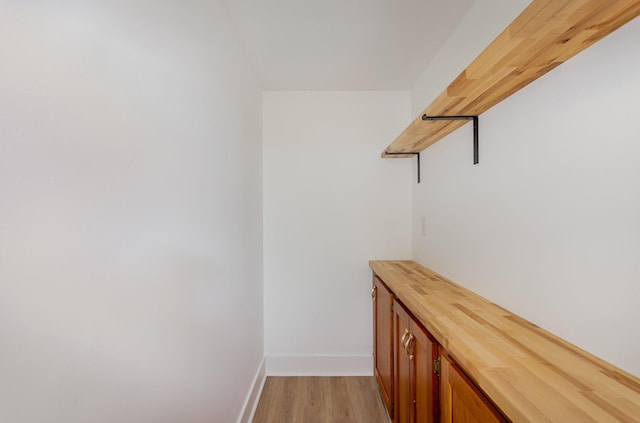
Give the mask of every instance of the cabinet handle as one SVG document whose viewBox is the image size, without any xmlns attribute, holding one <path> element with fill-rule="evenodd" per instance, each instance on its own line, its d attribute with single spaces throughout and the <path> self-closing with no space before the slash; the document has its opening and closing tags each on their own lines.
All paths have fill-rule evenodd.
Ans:
<svg viewBox="0 0 640 423">
<path fill-rule="evenodd" d="M 405 329 L 404 333 L 401 338 L 400 342 L 403 346 L 404 348 L 405 343 L 405 339 L 409 334 L 409 330 L 407 329 Z M 406 348 L 405 346 L 405 350 L 406 352 Z"/>
<path fill-rule="evenodd" d="M 409 339 L 413 336 L 407 329 L 406 333 L 407 337 L 405 340 L 403 337 L 403 341 L 402 343 L 406 354 L 410 354 L 408 352 L 408 343 Z"/>
<path fill-rule="evenodd" d="M 412 343 L 415 338 L 413 334 L 410 333 L 405 343 L 405 351 L 408 356 L 409 354 L 409 360 L 413 360 L 414 356 L 412 353 L 409 353 L 409 347 Z"/>
<path fill-rule="evenodd" d="M 375 299 L 375 296 L 377 287 L 374 286 L 371 291 L 371 298 L 374 299 Z"/>
</svg>

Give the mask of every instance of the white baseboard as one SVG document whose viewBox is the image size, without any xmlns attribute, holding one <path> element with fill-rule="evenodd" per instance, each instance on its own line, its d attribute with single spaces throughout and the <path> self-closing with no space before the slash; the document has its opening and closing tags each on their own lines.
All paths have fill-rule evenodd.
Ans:
<svg viewBox="0 0 640 423">
<path fill-rule="evenodd" d="M 262 360 L 253 380 L 250 390 L 244 402 L 242 410 L 236 423 L 251 423 L 255 414 L 266 379 L 265 364 L 265 360 Z"/>
<path fill-rule="evenodd" d="M 266 363 L 266 374 L 269 376 L 373 376 L 373 359 L 371 355 L 354 355 L 350 356 L 336 355 L 327 356 L 313 355 L 293 356 L 274 355 L 265 357 Z"/>
</svg>

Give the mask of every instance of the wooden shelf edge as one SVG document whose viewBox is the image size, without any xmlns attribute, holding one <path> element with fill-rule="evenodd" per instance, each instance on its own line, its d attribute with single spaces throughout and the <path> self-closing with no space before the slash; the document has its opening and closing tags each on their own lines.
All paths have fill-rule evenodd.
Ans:
<svg viewBox="0 0 640 423">
<path fill-rule="evenodd" d="M 468 122 L 465 121 L 438 121 L 424 122 L 421 115 L 441 116 L 480 115 L 505 99 L 633 19 L 640 15 L 640 0 L 534 0 L 421 114 L 415 118 L 393 142 L 381 154 L 381 158 L 413 157 L 388 154 L 397 153 L 420 152 Z"/>
<path fill-rule="evenodd" d="M 415 157 L 415 153 L 407 151 L 408 152 L 402 151 L 404 152 L 395 152 L 391 153 L 386 150 L 381 153 L 381 158 L 411 158 Z M 407 154 L 402 154 L 405 153 Z"/>
</svg>

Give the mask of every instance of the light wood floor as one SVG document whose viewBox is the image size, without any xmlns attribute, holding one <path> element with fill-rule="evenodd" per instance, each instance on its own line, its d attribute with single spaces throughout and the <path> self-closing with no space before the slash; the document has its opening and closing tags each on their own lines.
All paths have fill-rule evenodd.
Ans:
<svg viewBox="0 0 640 423">
<path fill-rule="evenodd" d="M 253 423 L 388 423 L 388 418 L 374 377 L 268 377 L 265 384 L 256 412 Z"/>
</svg>

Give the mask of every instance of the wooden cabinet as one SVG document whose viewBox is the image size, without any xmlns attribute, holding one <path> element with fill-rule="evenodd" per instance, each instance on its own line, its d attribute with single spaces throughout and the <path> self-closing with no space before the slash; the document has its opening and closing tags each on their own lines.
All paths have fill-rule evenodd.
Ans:
<svg viewBox="0 0 640 423">
<path fill-rule="evenodd" d="M 445 353 L 441 353 L 441 378 L 440 382 L 441 390 L 440 394 L 441 402 L 441 423 L 501 423 L 506 421 L 496 409 L 451 360 Z"/>
<path fill-rule="evenodd" d="M 394 374 L 395 378 L 394 389 L 395 423 L 434 423 L 438 421 L 438 377 L 434 372 L 434 362 L 438 356 L 438 345 L 423 327 L 417 322 L 412 317 L 402 304 L 396 300 L 393 305 L 394 313 L 394 326 L 393 334 L 394 338 L 395 368 Z"/>
<path fill-rule="evenodd" d="M 379 277 L 374 274 L 372 293 L 373 302 L 374 354 L 374 371 L 382 397 L 391 419 L 395 423 L 490 423 L 506 421 L 495 408 L 452 361 L 429 333 L 411 314 Z M 436 361 L 441 367 L 439 376 L 436 372 Z"/>
<path fill-rule="evenodd" d="M 393 312 L 392 310 L 394 298 L 393 294 L 381 281 L 378 277 L 374 276 L 372 293 L 373 303 L 373 322 L 374 334 L 373 338 L 374 364 L 374 372 L 387 410 L 391 419 L 394 420 L 393 391 L 393 377 L 394 365 L 393 346 L 392 342 L 393 336 Z"/>
<path fill-rule="evenodd" d="M 395 423 L 484 423 L 507 422 L 497 410 L 451 360 L 447 353 L 434 338 L 413 316 L 379 277 L 374 274 L 372 293 L 373 302 L 374 354 L 374 371 L 382 397 L 391 419 Z"/>
<path fill-rule="evenodd" d="M 439 415 L 435 420 L 447 423 L 525 421 L 579 422 L 640 421 L 640 379 L 596 357 L 413 261 L 394 260 L 369 262 L 374 274 L 385 288 L 385 307 L 394 299 L 394 318 L 392 330 L 377 331 L 391 338 L 395 349 L 394 383 L 391 389 L 395 407 L 395 423 L 434 421 L 432 416 Z M 440 381 L 429 381 L 433 371 L 434 344 L 439 343 L 441 374 Z M 439 394 L 439 402 L 433 400 Z M 640 7 L 640 0 L 634 0 Z"/>
</svg>

